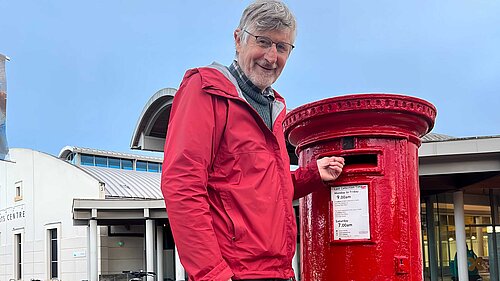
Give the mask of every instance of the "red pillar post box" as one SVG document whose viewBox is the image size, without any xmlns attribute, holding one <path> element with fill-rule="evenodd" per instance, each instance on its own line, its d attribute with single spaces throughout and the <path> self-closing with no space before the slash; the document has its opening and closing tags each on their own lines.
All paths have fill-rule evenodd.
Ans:
<svg viewBox="0 0 500 281">
<path fill-rule="evenodd" d="M 319 157 L 332 155 L 345 157 L 344 173 L 330 186 L 303 198 L 300 202 L 302 281 L 356 281 L 423 280 L 418 173 L 418 148 L 421 143 L 420 138 L 432 129 L 436 115 L 436 109 L 432 104 L 418 98 L 389 94 L 359 94 L 331 98 L 304 105 L 290 112 L 284 122 L 285 133 L 288 139 L 296 148 L 300 166 L 312 165 Z"/>
</svg>

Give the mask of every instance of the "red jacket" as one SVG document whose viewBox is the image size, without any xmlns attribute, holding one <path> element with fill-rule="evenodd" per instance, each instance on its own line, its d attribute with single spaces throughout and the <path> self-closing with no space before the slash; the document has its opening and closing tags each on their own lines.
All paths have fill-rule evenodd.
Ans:
<svg viewBox="0 0 500 281">
<path fill-rule="evenodd" d="M 324 187 L 315 164 L 307 171 L 299 168 L 292 177 L 282 126 L 286 111 L 283 98 L 276 93 L 276 100 L 273 106 L 273 130 L 269 129 L 259 115 L 244 99 L 235 86 L 236 82 L 224 66 L 215 64 L 210 66 L 187 71 L 173 102 L 166 141 L 161 183 L 171 227 L 181 260 L 192 281 L 226 281 L 230 279 L 289 278 L 294 275 L 291 263 L 296 247 L 296 222 L 292 203 L 295 188 L 295 197 L 302 196 L 318 188 Z"/>
</svg>

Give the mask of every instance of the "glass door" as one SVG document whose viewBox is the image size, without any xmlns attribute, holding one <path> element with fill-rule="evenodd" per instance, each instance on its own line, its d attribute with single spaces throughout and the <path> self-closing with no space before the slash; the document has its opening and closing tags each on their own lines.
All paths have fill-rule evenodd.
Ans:
<svg viewBox="0 0 500 281">
<path fill-rule="evenodd" d="M 498 257 L 500 253 L 499 245 L 500 239 L 500 230 L 498 213 L 498 196 L 490 192 L 490 194 L 464 194 L 464 203 L 465 225 L 469 279 L 473 281 L 499 281 Z M 456 255 L 457 249 L 456 244 L 454 209 L 452 192 L 428 196 L 422 198 L 422 228 L 424 271 L 424 281 L 448 281 L 457 280 L 457 272 Z"/>
</svg>

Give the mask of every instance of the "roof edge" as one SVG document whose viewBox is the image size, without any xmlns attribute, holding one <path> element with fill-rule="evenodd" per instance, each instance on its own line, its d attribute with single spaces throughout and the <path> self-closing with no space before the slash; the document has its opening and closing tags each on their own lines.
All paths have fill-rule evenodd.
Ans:
<svg viewBox="0 0 500 281">
<path fill-rule="evenodd" d="M 158 100 L 163 97 L 168 96 L 174 97 L 178 89 L 172 88 L 163 88 L 158 91 L 148 100 L 143 109 L 138 119 L 131 138 L 130 147 L 132 149 L 137 149 L 141 133 L 144 128 L 148 122 L 148 120 L 144 120 L 144 117 L 148 111 L 156 109 L 152 105 Z"/>
</svg>

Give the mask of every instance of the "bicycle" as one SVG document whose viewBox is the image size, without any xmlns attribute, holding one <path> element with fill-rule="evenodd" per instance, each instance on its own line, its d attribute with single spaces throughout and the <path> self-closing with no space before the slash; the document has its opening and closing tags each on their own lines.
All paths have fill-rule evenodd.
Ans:
<svg viewBox="0 0 500 281">
<path fill-rule="evenodd" d="M 140 270 L 142 271 L 122 271 L 122 273 L 127 274 L 127 278 L 129 277 L 128 275 L 131 275 L 133 278 L 128 281 L 142 281 L 144 277 L 151 276 L 153 277 L 157 275 L 156 274 L 155 272 L 147 272 Z"/>
</svg>

